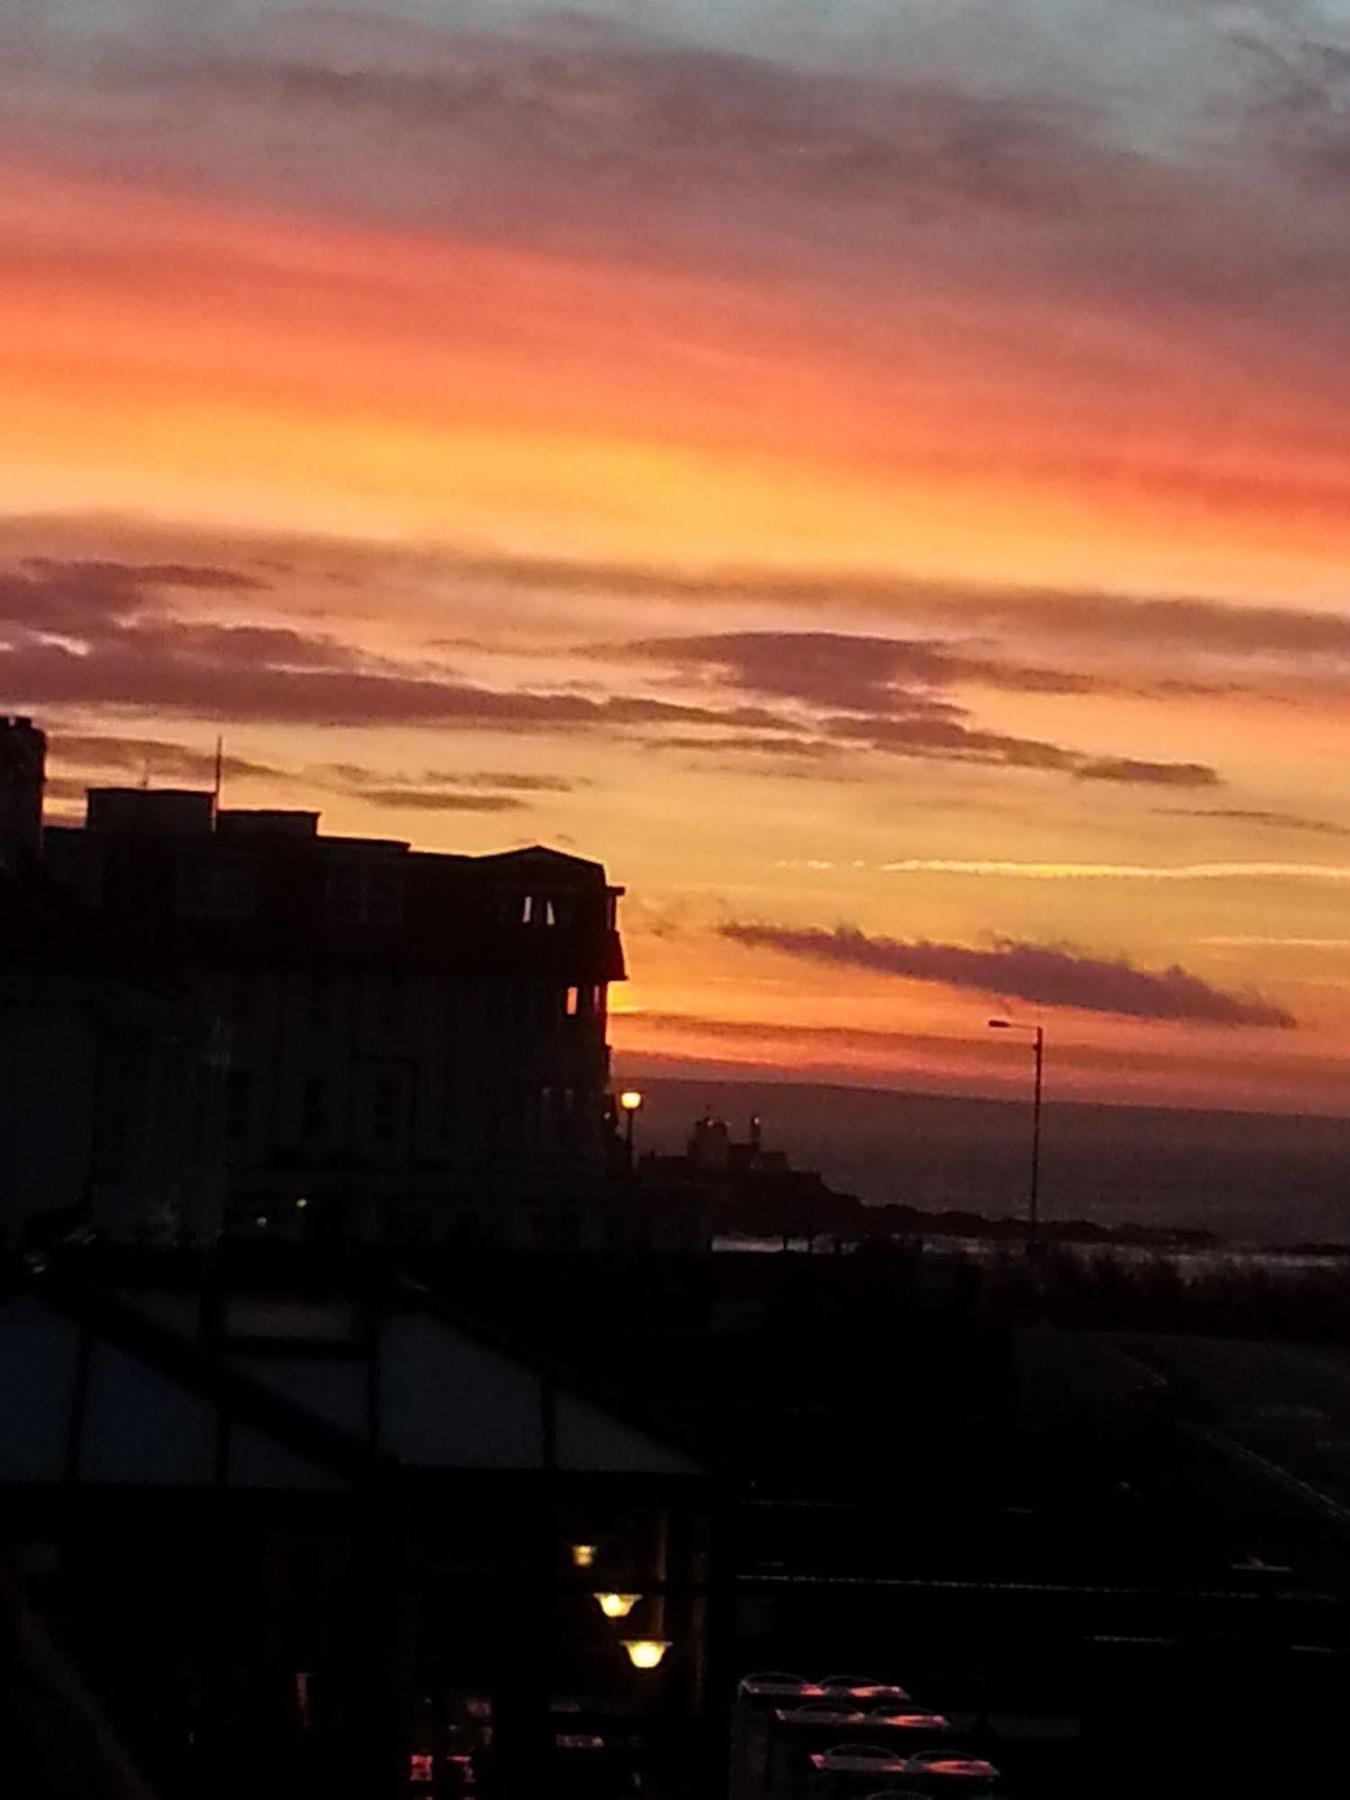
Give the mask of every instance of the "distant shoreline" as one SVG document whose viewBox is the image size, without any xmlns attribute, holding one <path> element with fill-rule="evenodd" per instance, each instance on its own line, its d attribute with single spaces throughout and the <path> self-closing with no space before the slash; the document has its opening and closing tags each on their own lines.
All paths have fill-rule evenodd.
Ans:
<svg viewBox="0 0 1350 1800">
<path fill-rule="evenodd" d="M 768 1069 L 748 1071 L 741 1063 L 688 1065 L 708 1073 L 688 1073 L 683 1065 L 659 1063 L 648 1055 L 628 1058 L 617 1047 L 612 1054 L 629 1079 L 641 1086 L 683 1087 L 702 1092 L 728 1089 L 788 1091 L 794 1090 L 915 1105 L 988 1106 L 1023 1112 L 1027 1101 L 1016 1094 L 900 1087 L 830 1078 L 814 1079 L 797 1072 L 780 1072 Z M 1164 1118 L 1189 1118 L 1241 1122 L 1270 1120 L 1285 1125 L 1296 1122 L 1350 1130 L 1350 1100 L 1344 1113 L 1278 1108 L 1171 1105 L 1156 1100 L 1138 1101 L 1127 1098 L 1111 1101 L 1058 1096 L 1051 1090 L 1049 1101 L 1059 1113 L 1154 1114 Z"/>
<path fill-rule="evenodd" d="M 1041 1210 L 1046 1236 L 1115 1234 L 1117 1241 L 1174 1242 L 1179 1232 L 1195 1242 L 1247 1249 L 1350 1245 L 1350 1119 L 1324 1114 L 1262 1113 L 1109 1105 L 1057 1099 L 1052 1086 L 1047 1093 L 1042 1149 Z M 761 1119 L 765 1146 L 784 1152 L 795 1170 L 817 1170 L 835 1193 L 857 1196 L 869 1208 L 894 1204 L 923 1217 L 957 1216 L 963 1233 L 1014 1236 L 1025 1212 L 1030 1119 L 1027 1102 L 810 1083 L 698 1080 L 682 1075 L 640 1081 L 646 1098 L 639 1130 L 642 1149 L 682 1153 L 692 1121 L 711 1108 L 741 1138 L 752 1114 Z"/>
</svg>

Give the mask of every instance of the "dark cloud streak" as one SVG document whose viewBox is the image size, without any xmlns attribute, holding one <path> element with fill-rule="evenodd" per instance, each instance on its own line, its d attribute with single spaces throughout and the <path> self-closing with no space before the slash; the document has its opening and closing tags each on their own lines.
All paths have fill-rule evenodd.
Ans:
<svg viewBox="0 0 1350 1800">
<path fill-rule="evenodd" d="M 1082 692 L 1083 680 L 1024 665 L 1005 666 L 952 643 L 823 632 L 748 632 L 644 642 L 621 647 L 619 657 L 645 656 L 734 693 L 719 705 L 636 694 L 489 688 L 422 664 L 366 663 L 355 648 L 329 635 L 282 626 L 184 619 L 170 596 L 179 587 L 251 594 L 259 583 L 233 570 L 176 564 L 42 561 L 0 577 L 0 604 L 9 642 L 0 648 L 0 682 L 17 701 L 47 706 L 77 705 L 179 713 L 214 722 L 467 728 L 512 733 L 569 732 L 647 736 L 669 732 L 682 742 L 725 735 L 721 752 L 827 759 L 831 743 L 842 757 L 863 747 L 881 755 L 1057 772 L 1088 781 L 1200 787 L 1217 785 L 1219 775 L 1206 765 L 1087 755 L 1056 743 L 981 729 L 946 691 L 962 681 L 999 682 L 1021 691 Z"/>
<path fill-rule="evenodd" d="M 749 948 L 771 950 L 800 959 L 865 970 L 977 992 L 995 998 L 1146 1019 L 1291 1029 L 1296 1023 L 1292 1015 L 1259 997 L 1220 990 L 1176 965 L 1160 972 L 1139 969 L 1127 961 L 1102 959 L 1068 947 L 998 940 L 989 948 L 869 936 L 854 928 L 796 928 L 733 922 L 719 928 L 723 937 Z"/>
<path fill-rule="evenodd" d="M 758 631 L 642 640 L 617 647 L 620 659 L 636 656 L 727 683 L 737 691 L 812 708 L 811 728 L 825 738 L 888 755 L 979 763 L 1070 774 L 1080 781 L 1197 787 L 1218 786 L 1220 777 L 1208 764 L 1162 762 L 1126 756 L 1089 756 L 1048 741 L 983 730 L 971 723 L 968 709 L 945 696 L 944 690 L 965 682 L 1052 694 L 1118 690 L 1119 685 L 970 655 L 962 647 L 943 642 L 813 631 Z"/>
<path fill-rule="evenodd" d="M 1298 833 L 1339 838 L 1350 838 L 1350 826 L 1268 810 L 1243 808 L 1177 808 L 1155 808 L 1160 816 L 1212 820 L 1229 823 L 1253 825 Z"/>
</svg>

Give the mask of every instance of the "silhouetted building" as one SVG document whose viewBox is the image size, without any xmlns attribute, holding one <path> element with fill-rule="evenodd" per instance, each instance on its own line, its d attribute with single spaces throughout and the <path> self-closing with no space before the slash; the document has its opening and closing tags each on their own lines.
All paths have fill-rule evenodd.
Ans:
<svg viewBox="0 0 1350 1800">
<path fill-rule="evenodd" d="M 189 990 L 173 979 L 118 967 L 83 910 L 50 883 L 40 865 L 24 856 L 18 867 L 0 867 L 0 1247 L 32 1244 L 68 1230 L 91 1227 L 101 1235 L 124 1240 L 207 1241 L 220 1234 L 224 1180 L 221 1131 L 224 1069 L 222 1035 Z"/>
<path fill-rule="evenodd" d="M 0 1357 L 25 1378 L 0 1385 L 0 1563 L 16 1570 L 27 1604 L 96 1698 L 126 1754 L 161 1800 L 328 1800 L 334 1796 L 466 1800 L 473 1794 L 629 1794 L 635 1771 L 653 1796 L 705 1791 L 720 1771 L 711 1717 L 725 1690 L 711 1683 L 708 1656 L 728 1618 L 713 1622 L 709 1576 L 714 1490 L 704 1463 L 661 1426 L 401 1284 L 229 1279 L 180 1259 L 118 1257 L 101 1280 L 83 1259 L 55 1257 L 45 1274 L 0 1285 Z M 44 1765 L 56 1761 L 31 1690 L 9 1654 L 0 1658 L 0 1719 L 17 1714 L 4 1746 L 6 1775 L 25 1770 L 25 1736 Z M 660 1669 L 635 1668 L 624 1640 L 658 1645 Z M 622 1618 L 605 1615 L 595 1596 L 613 1591 L 634 1596 Z M 42 1791 L 17 1775 L 16 1797 Z"/>
<path fill-rule="evenodd" d="M 761 1119 L 752 1115 L 745 1140 L 735 1140 L 725 1120 L 709 1111 L 694 1122 L 683 1155 L 652 1153 L 642 1157 L 639 1170 L 643 1186 L 654 1193 L 701 1194 L 711 1232 L 810 1238 L 819 1234 L 856 1233 L 866 1214 L 858 1198 L 831 1190 L 818 1171 L 794 1169 L 784 1151 L 765 1149 Z"/>
<path fill-rule="evenodd" d="M 46 737 L 27 717 L 0 716 L 0 866 L 19 857 L 36 858 L 41 849 Z"/>
<path fill-rule="evenodd" d="M 607 985 L 624 974 L 616 917 L 618 894 L 599 864 L 540 847 L 482 857 L 414 852 L 405 841 L 320 836 L 316 812 L 220 810 L 209 792 L 104 788 L 90 791 L 85 828 L 49 827 L 44 842 L 45 873 L 84 910 L 108 976 L 141 983 L 179 983 L 190 995 L 221 1051 L 228 1229 L 247 1234 L 438 1241 L 457 1237 L 540 1245 L 549 1239 L 560 1203 L 583 1196 L 606 1171 Z"/>
</svg>

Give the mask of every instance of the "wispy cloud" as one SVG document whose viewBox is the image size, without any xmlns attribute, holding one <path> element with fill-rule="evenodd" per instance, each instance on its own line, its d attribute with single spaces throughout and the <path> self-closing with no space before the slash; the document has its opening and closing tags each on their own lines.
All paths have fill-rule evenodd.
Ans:
<svg viewBox="0 0 1350 1800">
<path fill-rule="evenodd" d="M 1131 757 L 1083 758 L 1073 771 L 1076 779 L 1084 781 L 1192 788 L 1218 786 L 1220 777 L 1211 766 L 1192 762 L 1161 762 Z"/>
<path fill-rule="evenodd" d="M 1224 881 L 1259 879 L 1342 882 L 1350 880 L 1350 866 L 1257 861 L 1163 865 L 912 858 L 881 864 L 883 871 L 892 874 L 930 874 L 1041 880 L 1171 881 Z"/>
<path fill-rule="evenodd" d="M 443 813 L 477 813 L 490 814 L 525 810 L 529 803 L 516 795 L 466 792 L 423 787 L 395 786 L 366 786 L 354 791 L 357 797 L 370 805 L 387 809 Z"/>
<path fill-rule="evenodd" d="M 1207 936 L 1196 940 L 1200 945 L 1208 947 L 1255 948 L 1282 948 L 1332 950 L 1350 949 L 1350 937 L 1320 937 L 1238 934 Z"/>
<path fill-rule="evenodd" d="M 1207 819 L 1236 824 L 1244 824 L 1310 835 L 1340 838 L 1350 837 L 1350 827 L 1329 821 L 1269 810 L 1248 808 L 1160 807 L 1155 809 L 1159 816 L 1180 818 Z"/>
<path fill-rule="evenodd" d="M 717 674 L 739 688 L 802 701 L 824 709 L 884 710 L 898 694 L 917 706 L 915 691 L 974 683 L 1018 692 L 1062 695 L 1119 690 L 1119 684 L 1111 679 L 978 654 L 956 642 L 825 631 L 761 630 L 644 639 L 620 645 L 600 647 L 596 655 L 635 658 Z"/>
<path fill-rule="evenodd" d="M 301 792 L 341 794 L 377 808 L 425 812 L 490 814 L 526 810 L 541 797 L 568 794 L 579 784 L 561 776 L 502 770 L 447 770 L 393 771 L 348 762 L 286 766 L 225 753 L 220 756 L 219 773 L 228 781 L 260 782 L 292 787 Z M 47 779 L 48 799 L 66 802 L 84 797 L 88 775 L 133 774 L 154 781 L 173 780 L 209 784 L 217 774 L 215 750 L 158 738 L 57 730 L 50 739 L 50 757 L 55 768 L 83 770 L 84 781 L 62 772 Z"/>
<path fill-rule="evenodd" d="M 1067 946 L 996 940 L 990 948 L 870 936 L 854 928 L 797 928 L 734 922 L 721 926 L 721 936 L 749 948 L 775 951 L 796 958 L 871 971 L 1034 1004 L 1155 1020 L 1288 1029 L 1296 1025 L 1293 1015 L 1254 994 L 1238 994 L 1217 988 L 1177 965 L 1158 972 L 1139 968 L 1125 959 L 1104 959 Z"/>
<path fill-rule="evenodd" d="M 944 688 L 983 663 L 946 646 L 826 633 L 733 634 L 726 639 L 675 640 L 669 660 L 692 669 L 691 698 L 658 692 L 581 692 L 573 687 L 488 686 L 449 667 L 374 655 L 328 631 L 196 616 L 191 597 L 207 591 L 215 604 L 270 595 L 260 575 L 222 566 L 31 558 L 0 575 L 0 683 L 16 700 L 41 706 L 104 706 L 128 713 L 169 713 L 226 722 L 463 728 L 517 734 L 673 735 L 683 747 L 716 746 L 774 760 L 846 758 L 862 747 L 885 756 L 1059 773 L 1085 781 L 1212 788 L 1221 778 L 1209 765 L 1090 755 L 1051 741 L 985 729 Z M 1014 671 L 1011 685 L 1056 687 L 1049 676 L 1026 668 Z"/>
<path fill-rule="evenodd" d="M 714 681 L 737 693 L 810 709 L 813 728 L 826 738 L 901 757 L 957 761 L 1065 773 L 1080 781 L 1196 788 L 1220 785 L 1219 773 L 1207 764 L 1085 754 L 1051 741 L 983 729 L 949 690 L 964 684 L 1049 695 L 1119 692 L 1118 682 L 974 654 L 956 643 L 817 631 L 757 631 L 648 639 L 590 652 L 605 657 L 637 657 L 688 672 L 701 682 Z"/>
<path fill-rule="evenodd" d="M 594 696 L 563 689 L 492 688 L 463 678 L 454 670 L 383 659 L 330 635 L 286 627 L 198 620 L 184 612 L 178 589 L 254 594 L 262 583 L 233 569 L 40 560 L 0 574 L 0 687 L 17 701 L 45 706 L 104 706 L 130 712 L 180 714 L 211 720 L 358 726 L 389 725 L 479 728 L 507 733 L 648 731 L 668 727 L 798 734 L 799 724 L 763 706 L 685 704 L 644 694 L 612 693 Z"/>
</svg>

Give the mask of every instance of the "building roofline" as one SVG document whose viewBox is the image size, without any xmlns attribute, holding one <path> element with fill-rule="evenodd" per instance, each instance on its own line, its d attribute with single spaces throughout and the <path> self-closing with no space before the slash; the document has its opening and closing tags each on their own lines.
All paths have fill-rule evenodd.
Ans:
<svg viewBox="0 0 1350 1800">
<path fill-rule="evenodd" d="M 358 1486 L 379 1479 L 538 1475 L 541 1470 L 426 1469 L 373 1449 L 353 1434 L 283 1397 L 274 1388 L 225 1361 L 222 1351 L 158 1323 L 113 1288 L 139 1285 L 124 1280 L 115 1267 L 86 1280 L 79 1263 L 90 1255 L 86 1249 L 64 1256 L 58 1250 L 38 1268 L 25 1267 L 23 1285 L 41 1302 L 257 1428 Z M 324 1285 L 359 1303 L 383 1303 L 389 1310 L 423 1313 L 537 1377 L 545 1387 L 582 1401 L 693 1465 L 686 1471 L 546 1470 L 553 1475 L 576 1480 L 680 1482 L 706 1480 L 713 1474 L 706 1451 L 678 1428 L 633 1406 L 631 1399 L 570 1368 L 542 1346 L 523 1343 L 395 1269 Z M 214 1269 L 196 1257 L 190 1280 L 183 1261 L 168 1270 L 157 1256 L 157 1272 L 171 1277 L 145 1283 L 147 1292 L 189 1288 L 206 1302 L 233 1291 L 228 1279 L 213 1282 Z M 375 1353 L 370 1345 L 357 1344 L 350 1353 L 363 1361 Z M 304 1271 L 293 1285 L 303 1292 Z M 246 1295 L 251 1285 L 246 1277 L 239 1290 Z"/>
</svg>

